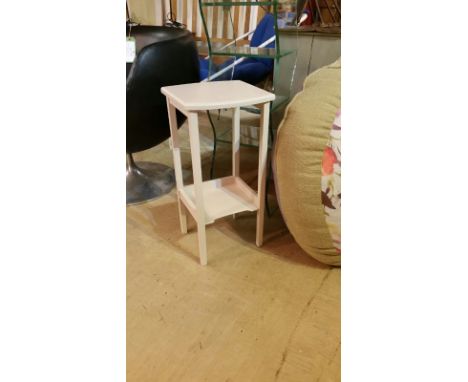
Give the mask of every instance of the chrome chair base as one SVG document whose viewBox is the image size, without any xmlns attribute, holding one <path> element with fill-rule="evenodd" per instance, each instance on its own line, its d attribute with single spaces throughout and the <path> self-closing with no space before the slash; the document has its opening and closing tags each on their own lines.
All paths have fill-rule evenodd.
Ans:
<svg viewBox="0 0 468 382">
<path fill-rule="evenodd" d="M 139 162 L 138 165 L 135 163 L 131 154 L 127 154 L 126 190 L 126 204 L 129 205 L 143 202 L 157 198 L 168 193 L 174 188 L 175 182 L 175 177 L 173 169 L 163 164 L 147 162 Z"/>
</svg>

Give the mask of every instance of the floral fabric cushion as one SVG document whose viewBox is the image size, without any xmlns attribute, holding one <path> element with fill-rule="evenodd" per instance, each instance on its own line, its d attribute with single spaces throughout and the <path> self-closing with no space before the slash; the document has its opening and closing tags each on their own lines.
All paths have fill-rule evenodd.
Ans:
<svg viewBox="0 0 468 382">
<path fill-rule="evenodd" d="M 338 253 L 341 254 L 341 112 L 339 111 L 336 116 L 330 131 L 330 139 L 323 153 L 322 166 L 321 193 L 325 216 L 325 220 L 331 235 L 333 244 Z"/>
<path fill-rule="evenodd" d="M 341 160 L 336 142 L 338 130 L 331 131 L 337 112 L 341 107 L 341 62 L 338 60 L 332 64 L 319 69 L 309 75 L 305 81 L 303 90 L 296 95 L 286 108 L 284 117 L 278 129 L 273 157 L 276 191 L 280 208 L 286 225 L 296 241 L 306 253 L 321 262 L 338 267 L 341 263 L 339 224 L 339 200 L 340 190 L 336 178 L 339 173 L 337 165 Z M 322 198 L 322 177 L 325 184 L 323 190 L 326 198 Z M 341 125 L 337 118 L 336 128 Z"/>
</svg>

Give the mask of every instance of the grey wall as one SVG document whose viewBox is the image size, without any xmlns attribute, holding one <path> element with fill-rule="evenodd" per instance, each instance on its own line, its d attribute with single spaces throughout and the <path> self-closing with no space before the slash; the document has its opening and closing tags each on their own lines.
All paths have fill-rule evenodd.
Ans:
<svg viewBox="0 0 468 382">
<path fill-rule="evenodd" d="M 291 90 L 290 94 L 291 98 L 302 89 L 304 80 L 308 74 L 324 66 L 332 63 L 341 56 L 341 39 L 340 35 L 336 35 L 311 32 L 300 32 L 296 33 L 295 30 L 280 31 L 280 47 L 282 52 L 286 50 L 297 50 L 297 64 L 294 72 L 294 67 L 296 55 L 292 54 L 281 59 L 279 66 L 279 75 L 275 86 L 280 94 L 287 94 Z M 291 86 L 291 78 L 293 74 L 292 82 Z"/>
</svg>

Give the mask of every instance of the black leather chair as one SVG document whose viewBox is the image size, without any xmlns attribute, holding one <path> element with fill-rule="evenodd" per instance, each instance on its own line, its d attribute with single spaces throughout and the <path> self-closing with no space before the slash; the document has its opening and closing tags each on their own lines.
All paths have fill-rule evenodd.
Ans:
<svg viewBox="0 0 468 382">
<path fill-rule="evenodd" d="M 132 154 L 156 146 L 168 138 L 170 134 L 165 96 L 160 91 L 160 87 L 172 85 L 199 82 L 199 67 L 197 50 L 192 36 L 189 31 L 171 27 L 137 26 L 126 32 L 136 39 L 136 46 L 137 56 L 132 65 L 127 64 L 126 111 L 126 126 L 127 176 L 127 204 L 137 203 L 157 197 L 170 191 L 174 185 L 174 174 L 172 169 L 164 165 L 150 162 L 135 163 Z M 177 119 L 179 127 L 184 121 L 186 117 L 179 113 Z"/>
</svg>

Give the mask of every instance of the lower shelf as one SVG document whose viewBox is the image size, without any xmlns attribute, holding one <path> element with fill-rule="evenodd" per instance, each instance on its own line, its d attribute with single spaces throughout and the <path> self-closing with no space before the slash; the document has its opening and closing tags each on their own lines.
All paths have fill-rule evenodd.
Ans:
<svg viewBox="0 0 468 382">
<path fill-rule="evenodd" d="M 257 193 L 250 188 L 241 178 L 233 176 L 207 181 L 202 183 L 205 214 L 205 224 L 211 224 L 217 219 L 237 213 L 245 211 L 257 211 Z M 186 186 L 181 190 L 179 190 L 179 194 L 183 202 L 194 218 L 196 218 L 196 212 L 195 189 L 193 184 Z"/>
</svg>

